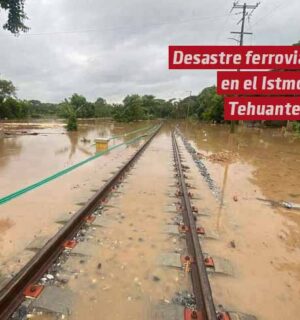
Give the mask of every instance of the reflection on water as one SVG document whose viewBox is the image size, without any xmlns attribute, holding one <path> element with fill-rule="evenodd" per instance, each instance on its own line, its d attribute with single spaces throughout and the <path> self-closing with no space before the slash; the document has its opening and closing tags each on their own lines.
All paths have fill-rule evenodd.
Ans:
<svg viewBox="0 0 300 320">
<path fill-rule="evenodd" d="M 300 198 L 299 184 L 300 178 L 300 139 L 294 136 L 284 136 L 280 129 L 264 129 L 239 127 L 236 134 L 230 134 L 227 126 L 218 126 L 202 124 L 192 122 L 185 123 L 179 127 L 185 135 L 195 143 L 198 149 L 207 154 L 215 153 L 225 151 L 230 151 L 238 154 L 238 161 L 254 167 L 253 182 L 258 184 L 265 196 L 272 199 L 294 201 Z M 230 164 L 225 166 L 229 170 Z"/>
<path fill-rule="evenodd" d="M 39 133 L 36 135 L 23 135 L 11 136 L 7 138 L 0 139 L 0 174 L 1 178 L 0 187 L 0 197 L 27 185 L 32 183 L 69 166 L 94 154 L 96 150 L 94 143 L 94 139 L 98 137 L 110 137 L 123 134 L 123 133 L 148 126 L 152 124 L 151 122 L 138 122 L 133 124 L 121 123 L 116 123 L 111 121 L 91 120 L 79 120 L 79 130 L 76 132 L 66 132 L 61 122 L 53 122 L 15 123 L 5 124 L 6 128 L 18 131 Z M 131 140 L 134 136 L 130 135 L 126 137 L 122 136 L 110 142 L 110 146 Z"/>
<path fill-rule="evenodd" d="M 211 208 L 211 216 L 201 218 L 204 226 L 214 231 L 215 223 L 220 231 L 220 241 L 204 241 L 207 252 L 228 258 L 236 268 L 235 277 L 212 277 L 214 293 L 223 304 L 256 315 L 261 319 L 297 319 L 299 300 L 299 283 L 300 213 L 282 208 L 273 208 L 257 200 L 258 195 L 267 199 L 292 201 L 300 204 L 300 174 L 299 170 L 300 139 L 292 136 L 283 136 L 279 129 L 260 129 L 239 127 L 236 134 L 230 135 L 228 126 L 207 125 L 196 122 L 184 122 L 170 121 L 164 125 L 159 136 L 154 140 L 149 149 L 153 156 L 142 157 L 132 172 L 131 183 L 124 186 L 131 196 L 121 203 L 117 213 L 126 213 L 112 228 L 100 233 L 114 240 L 125 241 L 119 251 L 123 255 L 133 241 L 123 229 L 123 225 L 138 229 L 135 233 L 136 246 L 132 246 L 134 254 L 138 246 L 156 244 L 158 237 L 153 238 L 158 229 L 157 223 L 167 217 L 160 213 L 167 193 L 166 187 L 171 183 L 168 171 L 171 167 L 171 148 L 170 131 L 178 122 L 182 132 L 205 157 L 204 161 L 222 191 L 222 202 L 218 209 L 210 192 L 193 166 L 192 159 L 188 164 L 195 176 L 195 186 L 202 197 L 196 204 L 201 208 Z M 41 134 L 34 136 L 21 136 L 0 140 L 0 196 L 33 182 L 84 159 L 95 152 L 94 139 L 98 137 L 114 136 L 151 125 L 146 122 L 123 124 L 106 121 L 85 121 L 80 123 L 79 132 L 66 133 L 60 123 L 53 123 L 43 129 L 35 124 L 34 131 Z M 53 223 L 60 213 L 78 209 L 76 204 L 91 197 L 91 189 L 97 190 L 110 173 L 131 155 L 130 149 L 120 150 L 89 165 L 84 166 L 54 183 L 29 194 L 27 199 L 21 198 L 2 207 L 0 226 L 2 234 L 0 241 L 2 261 L 23 251 L 23 247 L 37 235 L 51 236 L 58 227 Z M 130 268 L 131 273 L 115 271 L 122 279 L 131 275 L 129 284 L 136 288 L 134 281 L 139 268 Z M 134 136 L 127 136 L 111 142 L 115 144 L 130 140 Z M 158 286 L 159 292 L 151 291 L 154 297 L 167 291 Z M 107 247 L 107 254 L 115 254 L 117 250 Z M 144 238 L 142 243 L 137 239 L 138 231 Z M 92 262 L 91 267 L 95 270 L 99 260 Z M 5 267 L 15 272 L 10 261 Z M 163 245 L 173 245 L 171 241 L 162 241 Z M 124 304 L 129 303 L 128 296 L 124 294 Z M 91 302 L 87 294 L 87 309 Z M 157 284 L 150 281 L 151 289 Z M 95 309 L 99 307 L 101 303 L 95 303 Z M 237 192 L 237 201 L 232 198 Z M 24 257 L 19 266 L 24 265 Z M 145 259 L 152 258 L 146 254 Z M 173 285 L 175 281 L 167 280 Z M 130 312 L 137 310 L 131 307 Z"/>
<path fill-rule="evenodd" d="M 228 126 L 203 124 L 196 122 L 181 122 L 179 126 L 181 131 L 198 150 L 211 175 L 221 189 L 224 204 L 218 208 L 209 205 L 214 213 L 208 220 L 202 219 L 204 227 L 208 226 L 219 231 L 220 237 L 220 242 L 204 242 L 205 248 L 210 254 L 228 258 L 236 270 L 234 278 L 212 277 L 211 282 L 216 299 L 223 304 L 250 314 L 254 314 L 259 319 L 298 319 L 300 266 L 300 213 L 296 210 L 289 210 L 279 206 L 275 206 L 270 202 L 260 201 L 256 198 L 262 198 L 277 201 L 285 200 L 300 204 L 300 139 L 291 135 L 283 135 L 280 129 L 265 129 L 238 127 L 236 134 L 230 134 Z M 199 191 L 205 194 L 206 186 L 204 182 Z M 203 196 L 202 202 L 207 204 L 207 197 Z"/>
<path fill-rule="evenodd" d="M 233 163 L 229 161 L 221 162 L 218 164 L 224 168 L 217 171 L 224 170 L 219 182 L 222 189 L 222 198 L 226 192 L 228 175 L 230 177 L 232 168 L 248 169 L 253 172 L 248 178 L 250 182 L 257 186 L 263 194 L 264 198 L 277 201 L 288 201 L 300 204 L 300 138 L 291 134 L 286 136 L 280 129 L 272 129 L 250 128 L 239 126 L 235 134 L 230 134 L 228 126 L 201 124 L 197 122 L 185 122 L 180 124 L 180 129 L 187 138 L 191 140 L 200 152 L 207 156 L 213 154 L 228 151 L 238 155 Z M 290 231 L 284 236 L 289 249 L 300 248 L 300 215 L 296 213 L 280 207 L 275 211 L 287 218 L 285 227 Z M 221 205 L 219 210 L 218 229 L 221 223 L 223 206 Z M 237 186 L 239 185 L 238 176 L 236 178 Z"/>
<path fill-rule="evenodd" d="M 17 140 L 13 139 L 1 139 L 0 137 L 0 155 L 1 153 L 0 162 L 0 167 L 4 167 L 10 159 L 12 157 L 16 156 L 20 153 L 22 146 Z"/>
<path fill-rule="evenodd" d="M 230 134 L 227 126 L 202 124 L 196 121 L 179 122 L 180 128 L 184 135 L 194 143 L 198 150 L 206 155 L 215 154 L 226 151 L 234 153 L 238 156 L 232 162 L 228 161 L 220 162 L 223 173 L 219 183 L 223 198 L 226 191 L 227 179 L 231 174 L 232 166 L 239 164 L 247 166 L 252 170 L 251 182 L 259 187 L 266 199 L 291 201 L 300 203 L 300 139 L 294 136 L 284 136 L 280 129 L 266 129 L 238 127 L 236 134 Z M 110 121 L 92 120 L 81 120 L 78 132 L 65 132 L 61 122 L 42 122 L 9 124 L 10 127 L 39 133 L 39 135 L 33 136 L 26 135 L 0 139 L 0 195 L 5 195 L 75 163 L 95 153 L 94 138 L 99 137 L 107 137 L 118 136 L 124 133 L 151 125 L 149 122 L 125 123 L 118 123 Z M 111 141 L 110 145 L 116 144 L 130 140 L 134 137 L 130 135 L 120 137 Z M 169 122 L 162 128 L 162 132 L 169 132 L 177 122 Z M 299 226 L 299 216 L 291 215 L 290 219 Z M 286 210 L 278 209 L 282 214 L 286 214 Z M 221 202 L 220 209 L 220 218 L 223 206 Z"/>
<path fill-rule="evenodd" d="M 217 171 L 222 172 L 219 183 L 223 197 L 226 192 L 227 180 L 231 175 L 232 169 L 238 165 L 250 168 L 253 174 L 248 178 L 252 183 L 258 186 L 266 199 L 281 201 L 282 200 L 300 203 L 300 139 L 291 135 L 285 136 L 280 129 L 268 129 L 237 127 L 237 134 L 230 134 L 227 126 L 202 124 L 196 121 L 179 122 L 180 128 L 184 135 L 194 143 L 198 150 L 206 156 L 226 151 L 238 155 L 233 161 L 226 161 L 217 163 L 222 167 Z M 95 153 L 94 138 L 99 137 L 107 137 L 118 136 L 124 133 L 151 125 L 149 122 L 125 123 L 118 123 L 110 121 L 86 120 L 80 122 L 79 131 L 66 133 L 61 122 L 42 122 L 9 124 L 8 126 L 17 129 L 39 133 L 35 136 L 25 135 L 0 139 L 0 196 L 14 191 L 75 163 Z M 277 211 L 286 216 L 298 227 L 300 226 L 299 215 L 291 214 L 284 209 L 277 208 Z M 119 137 L 111 141 L 111 145 L 131 140 L 133 135 Z M 169 122 L 162 128 L 162 132 L 168 132 L 178 122 Z M 221 225 L 222 210 L 223 206 L 221 202 L 219 213 Z"/>
</svg>

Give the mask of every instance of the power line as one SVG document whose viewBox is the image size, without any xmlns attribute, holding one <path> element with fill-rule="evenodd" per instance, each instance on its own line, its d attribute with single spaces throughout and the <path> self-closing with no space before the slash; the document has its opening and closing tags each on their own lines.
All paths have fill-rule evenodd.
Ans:
<svg viewBox="0 0 300 320">
<path fill-rule="evenodd" d="M 133 28 L 137 30 L 141 30 L 143 28 L 160 26 L 178 24 L 182 24 L 196 21 L 200 22 L 204 20 L 208 20 L 222 18 L 228 16 L 228 14 L 224 14 L 222 15 L 214 16 L 200 17 L 196 17 L 189 19 L 178 21 L 173 21 L 158 23 L 147 24 L 140 26 L 142 25 L 131 26 L 125 25 L 113 27 L 98 28 L 92 29 L 68 31 L 54 31 L 50 32 L 30 33 L 24 33 L 18 37 L 31 36 L 55 35 L 67 34 L 71 34 L 92 33 L 102 31 L 111 31 L 127 29 L 131 29 Z"/>
<path fill-rule="evenodd" d="M 219 30 L 216 36 L 216 41 L 214 42 L 219 43 L 220 35 L 221 37 L 222 32 L 224 32 L 228 23 L 230 17 L 234 15 L 239 15 L 243 13 L 240 12 L 232 14 L 234 13 L 232 13 L 233 9 L 234 8 L 232 8 L 227 16 L 228 17 L 224 20 L 224 24 L 223 22 L 221 29 L 220 27 Z M 239 4 L 239 0 L 238 0 L 233 3 L 238 4 Z M 230 38 L 231 40 L 235 40 L 236 39 Z M 230 0 L 231 3 L 232 0 Z"/>
<path fill-rule="evenodd" d="M 226 15 L 227 17 L 225 21 L 224 19 L 224 23 L 220 29 L 219 27 L 219 30 L 216 36 L 216 41 L 214 42 L 219 43 L 220 35 L 221 37 L 222 32 L 225 32 L 226 27 L 229 21 L 229 18 L 233 16 L 236 16 L 242 14 L 241 12 L 235 13 L 233 14 L 231 10 L 230 13 Z"/>
<path fill-rule="evenodd" d="M 251 20 L 248 16 L 248 24 L 251 34 L 252 32 L 251 36 L 251 40 L 249 41 L 251 41 L 251 45 L 253 45 L 254 36 L 253 32 L 252 23 L 251 25 Z"/>
<path fill-rule="evenodd" d="M 267 13 L 267 14 L 259 18 L 252 26 L 254 26 L 258 24 L 263 21 L 264 21 L 264 19 L 272 14 L 278 9 L 283 6 L 286 2 L 287 1 L 282 1 L 284 2 L 281 2 L 276 6 L 268 12 Z"/>
<path fill-rule="evenodd" d="M 221 35 L 222 31 L 223 33 L 224 31 L 225 30 L 230 17 L 234 16 L 232 15 L 237 15 L 240 13 L 236 13 L 234 14 L 230 13 L 226 15 L 227 17 L 225 21 L 224 22 L 224 23 L 221 28 L 220 27 L 217 35 L 216 38 L 216 43 L 219 43 L 219 39 Z"/>
</svg>

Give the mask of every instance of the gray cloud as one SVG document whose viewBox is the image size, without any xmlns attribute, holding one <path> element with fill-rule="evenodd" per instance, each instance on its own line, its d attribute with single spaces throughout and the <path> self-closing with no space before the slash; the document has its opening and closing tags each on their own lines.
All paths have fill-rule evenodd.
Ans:
<svg viewBox="0 0 300 320">
<path fill-rule="evenodd" d="M 236 25 L 239 15 L 228 14 L 233 1 L 227 0 L 160 0 L 109 0 L 26 0 L 26 11 L 30 19 L 28 23 L 31 28 L 30 32 L 17 38 L 2 30 L 0 32 L 0 76 L 12 80 L 18 88 L 18 97 L 26 99 L 36 99 L 57 102 L 75 92 L 81 93 L 91 100 L 101 96 L 112 102 L 120 102 L 126 94 L 136 93 L 143 94 L 153 94 L 161 98 L 182 97 L 187 95 L 187 90 L 192 90 L 195 95 L 204 87 L 215 83 L 217 74 L 213 71 L 189 71 L 167 70 L 167 50 L 169 44 L 231 44 L 230 31 L 240 28 Z M 282 0 L 264 0 L 247 25 L 247 29 L 254 31 L 254 36 L 246 38 L 246 44 L 289 44 L 300 40 L 300 27 L 297 14 L 300 8 L 299 0 L 290 0 L 288 4 Z M 4 20 L 5 14 L 1 13 L 0 21 Z"/>
</svg>

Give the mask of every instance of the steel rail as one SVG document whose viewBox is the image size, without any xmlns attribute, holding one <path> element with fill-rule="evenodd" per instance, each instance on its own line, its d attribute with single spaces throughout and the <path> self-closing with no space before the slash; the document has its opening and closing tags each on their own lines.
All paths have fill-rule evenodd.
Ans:
<svg viewBox="0 0 300 320">
<path fill-rule="evenodd" d="M 182 194 L 183 212 L 182 210 L 184 224 L 188 227 L 188 231 L 186 233 L 186 238 L 188 253 L 193 259 L 193 263 L 190 264 L 192 282 L 196 303 L 197 311 L 199 311 L 203 320 L 218 320 L 214 304 L 210 285 L 205 265 L 203 253 L 200 244 L 193 212 L 187 187 L 183 167 L 181 162 L 181 158 L 174 130 L 172 134 L 172 139 L 174 158 L 178 174 L 179 184 Z"/>
<path fill-rule="evenodd" d="M 118 171 L 102 186 L 90 200 L 73 215 L 70 219 L 45 245 L 0 291 L 0 320 L 7 320 L 24 300 L 24 290 L 30 285 L 36 283 L 56 260 L 63 251 L 64 249 L 63 245 L 67 240 L 71 240 L 85 223 L 85 218 L 89 216 L 100 204 L 102 200 L 106 198 L 111 191 L 113 186 L 119 183 L 120 179 L 138 157 L 146 148 L 160 129 L 161 125 L 160 124 L 148 139 Z"/>
</svg>

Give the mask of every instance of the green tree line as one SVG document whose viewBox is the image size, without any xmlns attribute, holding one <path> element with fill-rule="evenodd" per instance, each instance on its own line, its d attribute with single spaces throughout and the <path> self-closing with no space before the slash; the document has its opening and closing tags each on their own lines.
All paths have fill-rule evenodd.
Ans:
<svg viewBox="0 0 300 320">
<path fill-rule="evenodd" d="M 139 95 L 135 94 L 126 96 L 121 104 L 109 104 L 104 98 L 99 98 L 94 102 L 90 102 L 83 96 L 76 93 L 62 102 L 57 104 L 51 103 L 44 103 L 38 100 L 21 100 L 16 98 L 16 89 L 11 81 L 4 80 L 0 80 L 0 119 L 48 118 L 51 117 L 69 118 L 72 114 L 77 118 L 96 118 L 111 117 L 118 121 L 128 122 L 140 120 L 162 118 L 173 118 L 180 119 L 192 117 L 202 120 L 221 122 L 223 121 L 223 97 L 217 94 L 215 86 L 206 88 L 197 95 L 187 97 L 181 100 L 175 99 L 166 100 L 157 98 L 152 95 Z"/>
<path fill-rule="evenodd" d="M 120 122 L 127 122 L 151 119 L 163 119 L 167 118 L 180 119 L 192 118 L 204 121 L 218 123 L 224 122 L 224 100 L 223 96 L 217 94 L 217 90 L 216 86 L 211 86 L 203 89 L 199 94 L 186 97 L 182 99 L 172 99 L 166 100 L 158 98 L 152 95 L 142 95 L 134 94 L 126 96 L 121 104 L 110 104 L 104 98 L 99 98 L 94 102 L 90 102 L 83 96 L 76 93 L 62 102 L 57 104 L 51 103 L 44 103 L 37 100 L 21 100 L 16 98 L 16 89 L 11 81 L 4 80 L 0 80 L 0 119 L 48 118 L 63 118 L 67 119 L 67 130 L 77 130 L 77 118 L 106 118 L 108 117 Z M 300 131 L 300 126 L 297 121 L 294 125 L 295 131 Z M 276 121 L 267 125 L 278 125 Z"/>
</svg>

